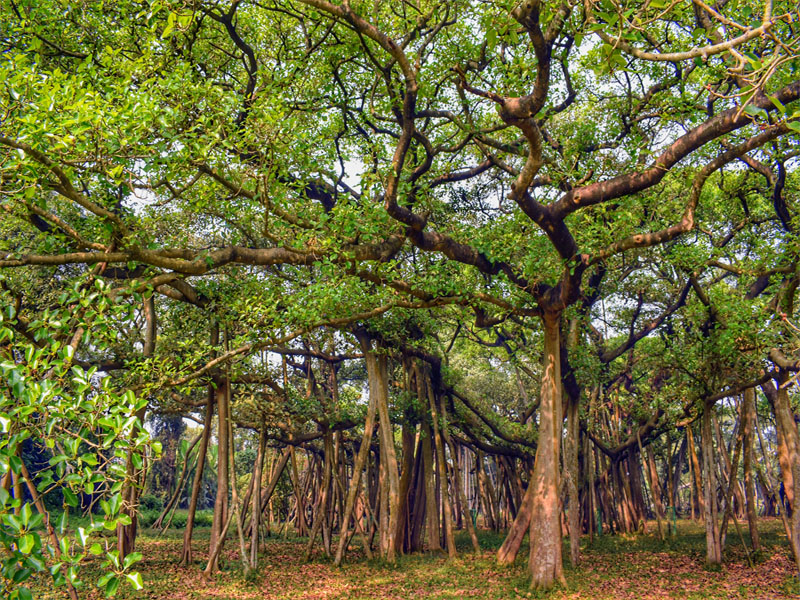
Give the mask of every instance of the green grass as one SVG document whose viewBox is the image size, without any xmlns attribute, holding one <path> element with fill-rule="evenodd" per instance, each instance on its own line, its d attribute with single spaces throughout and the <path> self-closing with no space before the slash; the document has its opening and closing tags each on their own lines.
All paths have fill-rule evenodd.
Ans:
<svg viewBox="0 0 800 600">
<path fill-rule="evenodd" d="M 705 540 L 701 526 L 681 520 L 678 535 L 663 542 L 654 537 L 655 526 L 643 535 L 595 537 L 591 545 L 585 536 L 582 545 L 582 564 L 576 568 L 570 567 L 567 540 L 564 545 L 566 588 L 546 593 L 530 592 L 527 573 L 528 546 L 524 545 L 514 566 L 497 567 L 493 553 L 503 540 L 503 534 L 480 531 L 483 554 L 474 556 L 466 532 L 459 532 L 457 542 L 459 557 L 451 561 L 441 554 L 419 554 L 400 557 L 393 566 L 377 559 L 366 561 L 358 539 L 354 540 L 344 566 L 337 569 L 329 558 L 323 556 L 318 544 L 311 561 L 303 561 L 306 540 L 292 537 L 271 536 L 263 546 L 258 570 L 245 579 L 240 567 L 235 535 L 228 538 L 222 561 L 222 570 L 211 583 L 205 583 L 199 575 L 208 546 L 209 529 L 198 528 L 194 542 L 195 564 L 185 569 L 176 565 L 183 531 L 169 530 L 161 535 L 145 528 L 136 548 L 146 555 L 139 567 L 145 581 L 145 589 L 137 593 L 122 585 L 118 598 L 209 599 L 357 599 L 422 597 L 440 599 L 481 598 L 491 599 L 532 598 L 572 599 L 675 598 L 797 598 L 797 585 L 792 579 L 788 549 L 780 521 L 766 520 L 759 524 L 764 548 L 755 569 L 750 568 L 736 530 L 729 532 L 725 566 L 717 572 L 704 569 Z M 86 582 L 98 576 L 99 561 L 87 563 L 81 573 Z M 52 590 L 41 580 L 37 598 L 64 598 Z M 80 598 L 101 598 L 102 594 L 87 585 Z"/>
</svg>

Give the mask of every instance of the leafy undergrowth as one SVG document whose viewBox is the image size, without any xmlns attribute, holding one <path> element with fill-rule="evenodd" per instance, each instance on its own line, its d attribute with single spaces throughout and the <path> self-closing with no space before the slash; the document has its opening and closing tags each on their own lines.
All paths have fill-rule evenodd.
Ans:
<svg viewBox="0 0 800 600">
<path fill-rule="evenodd" d="M 704 536 L 699 525 L 680 521 L 678 536 L 661 543 L 653 535 L 603 536 L 590 544 L 587 537 L 582 541 L 582 565 L 576 569 L 566 567 L 567 586 L 542 595 L 529 590 L 526 569 L 528 548 L 524 546 L 515 566 L 500 568 L 494 562 L 494 551 L 502 541 L 500 534 L 481 532 L 482 556 L 472 555 L 467 536 L 459 536 L 459 557 L 452 561 L 441 555 L 424 554 L 401 557 L 395 565 L 365 560 L 363 550 L 352 548 L 346 565 L 337 569 L 317 548 L 311 561 L 304 562 L 305 540 L 270 537 L 261 549 L 259 570 L 246 579 L 241 572 L 235 543 L 227 541 L 222 571 L 208 584 L 200 578 L 201 563 L 208 544 L 208 530 L 199 530 L 193 548 L 197 559 L 192 567 L 180 568 L 175 563 L 181 547 L 181 531 L 168 532 L 161 538 L 147 530 L 140 539 L 138 547 L 146 558 L 138 565 L 145 581 L 145 589 L 138 592 L 122 587 L 117 598 L 200 599 L 301 599 L 305 600 L 434 598 L 439 599 L 481 598 L 616 599 L 709 598 L 797 598 L 800 591 L 792 577 L 792 564 L 780 521 L 768 519 L 759 524 L 765 549 L 756 559 L 755 569 L 750 567 L 740 539 L 734 530 L 729 533 L 726 565 L 717 571 L 704 569 Z M 58 598 L 64 597 L 42 583 L 35 597 Z M 81 598 L 102 598 L 102 593 L 87 586 L 80 593 Z M 87 564 L 82 572 L 84 581 L 91 581 L 95 565 Z M 568 565 L 568 550 L 565 543 L 565 561 Z"/>
</svg>

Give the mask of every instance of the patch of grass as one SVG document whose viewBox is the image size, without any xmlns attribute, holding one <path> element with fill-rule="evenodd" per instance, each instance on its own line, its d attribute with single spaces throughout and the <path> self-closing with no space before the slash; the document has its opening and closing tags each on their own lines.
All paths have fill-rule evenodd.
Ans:
<svg viewBox="0 0 800 600">
<path fill-rule="evenodd" d="M 209 529 L 197 528 L 193 543 L 194 563 L 188 568 L 176 566 L 182 543 L 182 530 L 169 530 L 160 535 L 145 529 L 136 546 L 146 557 L 139 566 L 146 584 L 140 593 L 122 585 L 117 597 L 121 599 L 159 598 L 180 600 L 217 598 L 234 599 L 307 600 L 324 598 L 334 600 L 427 598 L 441 600 L 472 598 L 503 600 L 527 598 L 620 600 L 629 598 L 654 599 L 679 598 L 797 598 L 799 584 L 792 577 L 792 564 L 779 520 L 763 520 L 760 527 L 764 548 L 760 565 L 751 570 L 738 538 L 729 537 L 725 568 L 718 573 L 704 570 L 705 544 L 702 527 L 687 521 L 680 522 L 678 536 L 664 541 L 657 540 L 652 527 L 649 534 L 598 537 L 590 544 L 587 536 L 582 541 L 582 565 L 570 567 L 567 540 L 564 545 L 566 587 L 542 593 L 530 589 L 527 569 L 528 547 L 524 544 L 514 565 L 500 568 L 495 561 L 495 552 L 504 539 L 501 533 L 479 531 L 483 553 L 473 555 L 467 532 L 457 532 L 458 558 L 450 560 L 444 553 L 422 553 L 400 557 L 392 566 L 381 560 L 366 561 L 359 540 L 354 540 L 343 567 L 337 568 L 322 553 L 318 542 L 311 560 L 304 562 L 306 539 L 273 535 L 262 544 L 258 567 L 246 577 L 242 570 L 235 535 L 229 537 L 221 558 L 221 570 L 209 584 L 200 577 L 208 547 Z M 81 576 L 87 583 L 79 597 L 98 600 L 104 596 L 90 585 L 100 574 L 100 560 L 91 560 L 82 568 Z M 35 596 L 46 600 L 66 597 L 62 590 L 54 590 L 41 578 Z"/>
</svg>

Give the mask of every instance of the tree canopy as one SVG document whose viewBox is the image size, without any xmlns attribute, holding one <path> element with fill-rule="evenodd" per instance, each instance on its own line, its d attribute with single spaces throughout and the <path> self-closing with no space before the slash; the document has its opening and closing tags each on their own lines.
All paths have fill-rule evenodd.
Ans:
<svg viewBox="0 0 800 600">
<path fill-rule="evenodd" d="M 575 485 L 586 467 L 582 439 L 589 439 L 613 462 L 702 418 L 705 443 L 715 402 L 765 385 L 787 455 L 780 469 L 786 487 L 800 495 L 800 457 L 793 375 L 798 369 L 798 172 L 800 120 L 800 14 L 793 0 L 585 0 L 338 2 L 323 0 L 202 0 L 102 1 L 8 0 L 0 10 L 0 371 L 1 476 L 35 482 L 42 494 L 62 489 L 67 506 L 80 488 L 91 495 L 107 471 L 114 477 L 103 492 L 108 527 L 120 529 L 119 554 L 109 559 L 109 585 L 131 575 L 138 473 L 152 452 L 143 425 L 146 411 L 175 415 L 223 415 L 225 389 L 236 426 L 257 430 L 277 443 L 295 445 L 361 427 L 370 410 L 381 424 L 380 448 L 396 461 L 391 422 L 410 428 L 432 418 L 437 457 L 455 456 L 455 442 L 520 461 L 531 496 L 531 581 L 545 589 L 561 578 L 561 480 Z M 54 452 L 49 467 L 32 477 L 19 457 L 25 440 L 38 439 Z M 3 543 L 35 561 L 33 526 L 4 524 Z M 77 565 L 92 547 L 88 537 L 60 551 Z M 800 566 L 800 510 L 795 510 L 790 537 Z M 10 495 L 0 492 L 3 519 L 15 509 Z M 38 570 L 22 561 L 2 573 L 10 582 L 16 569 Z M 60 582 L 77 582 L 77 572 L 64 567 Z M 365 381 L 376 405 L 359 400 Z"/>
</svg>

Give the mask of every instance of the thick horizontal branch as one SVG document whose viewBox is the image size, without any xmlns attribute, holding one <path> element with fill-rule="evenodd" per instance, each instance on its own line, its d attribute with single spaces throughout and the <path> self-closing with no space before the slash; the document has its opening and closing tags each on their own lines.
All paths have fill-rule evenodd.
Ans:
<svg viewBox="0 0 800 600">
<path fill-rule="evenodd" d="M 681 160 L 707 143 L 752 123 L 752 118 L 738 107 L 733 107 L 706 121 L 679 138 L 664 150 L 652 166 L 641 172 L 623 175 L 575 189 L 567 193 L 554 203 L 545 207 L 551 218 L 562 219 L 578 209 L 636 193 L 649 188 L 660 182 L 669 170 Z M 800 96 L 800 81 L 795 81 L 774 94 L 775 98 L 784 105 L 796 101 Z M 764 95 L 755 99 L 753 103 L 756 107 L 769 111 L 777 110 L 772 102 Z"/>
</svg>

